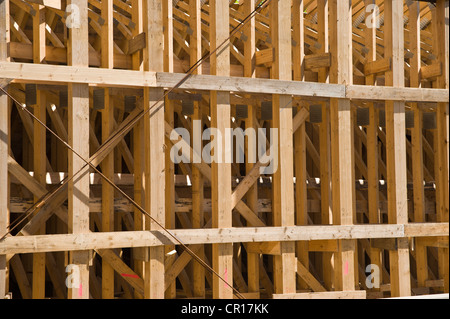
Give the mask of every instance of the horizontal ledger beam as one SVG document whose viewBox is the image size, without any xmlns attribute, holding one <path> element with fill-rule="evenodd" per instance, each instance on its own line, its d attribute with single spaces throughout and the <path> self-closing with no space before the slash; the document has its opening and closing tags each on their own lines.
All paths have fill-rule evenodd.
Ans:
<svg viewBox="0 0 450 319">
<path fill-rule="evenodd" d="M 374 100 L 408 101 L 415 102 L 449 102 L 449 89 L 405 88 L 357 85 L 347 85 L 323 83 L 296 81 L 285 81 L 270 79 L 200 75 L 193 75 L 180 86 L 181 89 L 226 91 L 246 93 L 283 94 L 298 96 Z M 126 70 L 90 68 L 24 63 L 0 62 L 0 78 L 12 79 L 16 82 L 50 83 L 88 83 L 93 85 L 109 87 L 160 87 L 169 88 L 174 86 L 186 75 L 181 73 L 149 72 Z"/>
<path fill-rule="evenodd" d="M 298 241 L 340 239 L 387 238 L 422 237 L 449 236 L 449 223 L 413 223 L 411 224 L 346 225 L 324 225 L 273 227 L 256 227 L 234 228 L 206 229 L 199 231 L 195 229 L 183 229 L 171 230 L 171 233 L 187 245 L 194 244 L 232 243 L 237 242 Z M 135 247 L 145 247 L 180 244 L 163 230 L 153 230 L 151 231 L 108 232 L 79 234 L 67 234 L 24 236 L 10 236 L 0 242 L 0 254 L 33 253 L 44 252 L 118 248 Z"/>
</svg>

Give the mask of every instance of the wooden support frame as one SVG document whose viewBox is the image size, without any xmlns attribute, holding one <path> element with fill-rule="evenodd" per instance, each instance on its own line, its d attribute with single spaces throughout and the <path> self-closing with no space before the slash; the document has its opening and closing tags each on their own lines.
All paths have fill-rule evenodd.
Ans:
<svg viewBox="0 0 450 319">
<path fill-rule="evenodd" d="M 38 124 L 22 107 L 31 86 L 37 87 L 36 102 L 30 103 L 34 114 L 110 178 L 163 225 L 167 227 L 244 296 L 255 298 L 372 298 L 448 291 L 448 90 L 448 41 L 440 41 L 442 34 L 448 34 L 448 2 L 439 0 L 435 7 L 419 2 L 359 0 L 310 0 L 274 1 L 251 19 L 226 44 L 153 109 L 149 108 L 184 77 L 187 69 L 220 44 L 259 3 L 253 0 L 233 4 L 225 0 L 180 0 L 175 2 L 150 0 L 73 0 L 82 7 L 81 27 L 71 28 L 71 17 L 52 3 L 6 0 L 1 3 L 0 46 L 0 83 L 18 102 L 0 95 L 0 130 L 7 136 L 1 142 L 0 184 L 0 232 L 6 231 L 10 223 L 20 220 L 35 201 L 85 164 Z M 45 298 L 234 298 L 231 288 L 197 262 L 169 236 L 97 175 L 87 168 L 11 234 L 0 242 L 0 297 Z M 200 121 L 203 128 L 278 129 L 278 158 L 276 174 L 260 174 L 268 166 L 247 139 L 243 144 L 245 163 L 173 163 L 169 155 L 174 151 L 200 155 L 207 142 L 195 140 L 194 121 Z M 65 291 L 64 269 L 68 265 L 81 268 L 81 285 Z M 369 289 L 364 282 L 368 263 L 379 266 L 381 287 Z M 381 8 L 382 24 L 371 29 L 375 11 L 368 8 L 374 4 Z M 261 101 L 271 101 L 271 118 L 262 121 Z M 364 125 L 355 121 L 356 108 L 369 111 Z M 311 105 L 320 105 L 321 119 L 308 118 Z M 101 93 L 106 106 L 99 111 L 91 93 Z M 146 109 L 151 113 L 132 126 L 127 125 Z M 192 137 L 182 139 L 174 128 L 186 128 Z M 408 110 L 413 110 L 414 125 L 405 117 Z M 186 100 L 194 107 L 186 115 Z M 263 139 L 267 149 L 271 139 Z"/>
</svg>

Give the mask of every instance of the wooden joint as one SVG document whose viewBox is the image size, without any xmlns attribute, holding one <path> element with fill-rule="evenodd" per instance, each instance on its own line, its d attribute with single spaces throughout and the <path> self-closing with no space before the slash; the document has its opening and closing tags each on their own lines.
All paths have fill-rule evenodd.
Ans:
<svg viewBox="0 0 450 319">
<path fill-rule="evenodd" d="M 430 65 L 424 66 L 420 68 L 420 75 L 422 79 L 428 79 L 437 77 L 442 75 L 442 63 L 440 62 L 436 63 L 434 63 Z"/>
<path fill-rule="evenodd" d="M 128 41 L 128 45 L 127 54 L 131 55 L 142 49 L 144 49 L 146 46 L 146 39 L 145 32 L 142 32 Z"/>
<path fill-rule="evenodd" d="M 274 61 L 275 53 L 275 48 L 270 48 L 266 49 L 255 52 L 255 61 L 256 65 L 263 65 L 270 64 Z"/>
<path fill-rule="evenodd" d="M 330 67 L 331 65 L 331 53 L 327 52 L 325 53 L 320 53 L 316 54 L 306 55 L 304 59 L 305 70 L 310 70 L 319 68 L 323 68 Z"/>
<path fill-rule="evenodd" d="M 365 76 L 367 76 L 372 74 L 383 73 L 391 70 L 392 64 L 392 58 L 386 58 L 378 60 L 369 62 L 365 64 L 364 68 L 364 72 Z"/>
</svg>

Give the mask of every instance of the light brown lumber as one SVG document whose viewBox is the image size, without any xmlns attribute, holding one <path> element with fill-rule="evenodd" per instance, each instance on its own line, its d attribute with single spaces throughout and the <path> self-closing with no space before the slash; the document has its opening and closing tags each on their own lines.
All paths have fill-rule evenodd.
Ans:
<svg viewBox="0 0 450 319">
<path fill-rule="evenodd" d="M 147 212 L 156 220 L 165 226 L 165 164 L 164 145 L 165 141 L 164 136 L 164 110 L 163 103 L 161 100 L 155 108 L 144 116 L 145 146 L 145 207 Z M 147 0 L 144 6 L 144 30 L 146 34 L 148 46 L 144 52 L 144 70 L 149 71 L 164 71 L 164 43 L 163 12 L 161 3 L 153 0 Z M 164 262 L 165 258 L 164 247 L 151 247 L 149 253 L 149 261 L 144 263 L 144 286 L 146 299 L 164 299 Z M 162 88 L 144 88 L 144 110 L 147 110 L 162 98 L 164 92 Z M 160 229 L 149 217 L 145 217 L 145 229 Z"/>
<path fill-rule="evenodd" d="M 4 138 L 0 140 L 0 232 L 1 236 L 7 232 L 7 228 L 9 224 L 9 195 L 8 160 L 9 140 Z M 0 62 L 6 61 L 10 60 L 8 47 L 10 39 L 10 34 L 8 31 L 10 27 L 9 14 L 10 8 L 9 1 L 2 1 L 0 4 Z M 9 133 L 9 104 L 7 95 L 2 94 L 0 97 L 0 131 L 7 137 Z M 5 255 L 0 254 L 0 299 L 3 299 L 7 295 L 9 284 L 8 267 Z"/>
<path fill-rule="evenodd" d="M 407 181 L 406 162 L 406 153 L 405 110 L 405 106 L 404 102 L 390 101 L 385 102 L 386 113 L 386 152 L 388 192 L 388 217 L 389 223 L 408 223 L 407 202 L 407 194 L 406 185 Z M 394 1 L 385 3 L 385 36 L 384 40 L 385 48 L 385 58 L 392 58 L 392 69 L 385 73 L 386 86 L 400 87 L 404 87 L 404 47 L 403 20 L 403 1 Z M 390 259 L 391 297 L 407 296 L 411 295 L 411 291 L 409 257 L 409 249 L 407 239 L 402 239 L 398 241 L 398 250 L 389 252 Z"/>
<path fill-rule="evenodd" d="M 423 149 L 422 118 L 422 111 L 418 106 L 416 102 L 412 106 L 414 114 L 414 127 L 411 131 L 411 142 L 413 182 L 414 222 L 425 222 L 425 198 L 423 185 L 424 175 Z M 409 7 L 409 16 L 408 25 L 410 30 L 409 34 L 410 50 L 414 55 L 410 60 L 410 87 L 421 87 L 420 78 L 421 56 L 420 43 L 421 39 L 420 34 L 420 7 L 418 2 L 413 2 Z M 425 287 L 426 280 L 428 279 L 428 274 L 427 251 L 425 246 L 421 244 L 421 241 L 416 239 L 416 253 L 415 257 L 416 261 L 416 265 L 417 281 L 418 287 Z"/>
<path fill-rule="evenodd" d="M 145 198 L 144 187 L 144 144 L 144 124 L 142 119 L 136 123 L 136 124 L 132 131 L 133 137 L 134 179 L 134 201 L 142 207 L 145 207 L 144 198 Z M 143 17 L 142 13 L 143 7 L 143 0 L 132 0 L 131 13 L 131 19 L 136 26 L 132 31 L 132 35 L 136 36 L 143 31 Z M 144 275 L 143 271 L 144 250 L 139 248 L 133 250 L 134 266 L 134 270 L 142 279 Z M 134 207 L 134 230 L 138 231 L 144 229 L 143 223 L 144 221 L 144 217 L 141 211 Z M 137 51 L 132 56 L 132 69 L 134 70 L 143 71 L 143 66 L 142 51 Z M 135 298 L 139 298 L 144 294 L 134 293 Z"/>
<path fill-rule="evenodd" d="M 165 227 L 172 229 L 175 228 L 175 199 L 174 168 L 174 164 L 170 157 L 170 152 L 165 152 L 165 206 Z M 169 1 L 164 1 L 162 4 L 162 15 L 164 35 L 164 48 L 163 67 L 165 72 L 173 72 L 173 25 L 172 21 L 173 11 L 173 4 Z M 166 95 L 164 102 L 164 117 L 165 121 L 172 125 L 174 124 L 174 101 L 171 101 Z M 176 282 L 174 279 L 169 289 L 165 289 L 165 297 L 168 299 L 174 299 L 176 296 Z M 166 255 L 165 259 L 165 269 L 167 270 L 173 262 L 175 257 L 174 255 Z M 165 252 L 166 254 L 174 250 L 176 246 L 165 246 Z M 169 139 L 165 137 L 165 145 L 169 145 L 170 143 Z M 189 292 L 191 288 L 186 287 Z"/>
<path fill-rule="evenodd" d="M 296 125 L 295 121 L 297 113 L 293 120 L 294 142 L 294 172 L 296 180 L 295 191 L 295 195 L 296 225 L 308 225 L 307 193 L 306 182 L 307 177 L 306 164 L 306 133 L 304 119 L 300 125 Z M 293 81 L 302 81 L 305 79 L 304 64 L 305 55 L 304 8 L 304 0 L 295 0 L 293 3 L 293 40 L 295 43 L 292 56 L 293 62 Z M 309 256 L 306 242 L 298 242 L 296 245 L 296 250 L 298 262 L 309 266 Z M 298 287 L 305 290 L 309 284 L 303 279 L 299 280 Z M 297 112 L 305 112 L 305 119 L 309 113 L 303 108 L 297 107 Z M 297 271 L 298 274 L 298 266 Z"/>
<path fill-rule="evenodd" d="M 202 56 L 201 11 L 201 0 L 190 0 L 189 3 L 190 25 L 192 32 L 190 36 L 189 48 L 190 50 L 190 66 L 194 65 Z M 203 227 L 204 221 L 204 181 L 203 176 L 198 168 L 194 164 L 192 167 L 192 228 L 199 228 Z M 198 297 L 205 297 L 205 268 L 197 262 L 195 260 L 192 264 L 192 280 L 193 296 Z M 202 108 L 201 101 L 194 101 L 194 113 L 192 119 L 197 120 L 202 124 Z M 199 247 L 198 254 L 200 258 L 204 258 L 204 247 Z M 200 66 L 192 73 L 197 74 L 201 74 L 203 69 L 202 65 L 198 65 Z M 197 154 L 202 152 L 194 147 Z"/>
<path fill-rule="evenodd" d="M 105 21 L 101 27 L 101 68 L 112 68 L 114 64 L 113 47 L 113 0 L 103 0 L 101 4 L 101 18 Z M 102 231 L 114 231 L 114 188 L 104 180 L 102 182 Z M 110 95 L 110 88 L 104 88 L 104 108 L 101 112 L 102 122 L 102 142 L 106 141 L 112 132 L 114 127 L 114 105 Z M 102 299 L 114 299 L 114 270 L 107 261 L 102 259 Z M 114 178 L 114 154 L 110 154 L 102 161 L 102 172 L 106 177 L 110 179 Z"/>
<path fill-rule="evenodd" d="M 32 19 L 33 29 L 33 63 L 43 63 L 45 59 L 45 44 L 46 40 L 45 27 L 46 18 L 44 5 L 33 4 L 33 8 L 36 12 Z M 33 164 L 35 173 L 35 177 L 39 183 L 45 185 L 46 157 L 42 155 L 46 153 L 46 143 L 45 128 L 35 120 L 33 124 L 34 135 L 33 133 Z M 32 299 L 41 299 L 45 298 L 45 254 L 34 254 L 33 259 Z M 37 106 L 35 104 L 34 115 L 45 124 L 46 122 L 46 99 L 44 93 L 40 90 L 36 90 L 36 96 Z M 39 233 L 45 234 L 45 224 L 40 227 Z M 40 200 L 36 196 L 35 201 Z"/>
<path fill-rule="evenodd" d="M 73 83 L 69 85 L 68 91 L 69 106 L 68 123 L 69 145 L 80 155 L 84 158 L 89 158 L 89 144 L 85 141 L 89 141 L 89 89 L 88 84 Z M 89 230 L 89 208 L 86 198 L 89 198 L 89 178 L 88 171 L 86 168 L 76 179 L 68 182 L 68 228 L 70 233 L 77 234 L 87 233 Z M 71 3 L 78 6 L 80 10 L 80 28 L 69 28 L 69 43 L 68 58 L 69 64 L 73 67 L 88 67 L 88 31 L 87 0 L 73 0 Z M 68 298 L 73 299 L 89 299 L 89 250 L 71 252 L 70 258 L 70 262 L 79 268 L 80 280 L 79 279 L 80 287 L 69 288 Z M 68 170 L 69 175 L 72 175 L 85 165 L 83 161 L 71 151 L 69 150 L 68 160 L 69 163 Z"/>
<path fill-rule="evenodd" d="M 274 226 L 290 226 L 295 224 L 294 208 L 293 161 L 293 140 L 292 113 L 291 106 L 292 100 L 291 96 L 274 94 L 272 98 L 272 127 L 278 131 L 278 143 L 274 145 L 278 148 L 278 166 L 273 174 L 273 201 L 272 206 Z M 287 81 L 292 80 L 291 66 L 292 62 L 291 41 L 291 2 L 270 2 L 270 14 L 271 36 L 275 53 L 271 77 L 277 79 Z M 294 243 L 281 242 L 281 256 L 274 256 L 274 287 L 275 293 L 292 293 L 296 291 L 295 263 L 295 247 Z"/>
<path fill-rule="evenodd" d="M 350 225 L 356 222 L 355 196 L 354 179 L 354 155 L 353 130 L 350 100 L 338 99 L 330 99 L 331 139 L 331 150 L 332 158 L 333 220 L 334 224 Z M 330 22 L 331 26 L 330 41 L 330 51 L 332 55 L 332 63 L 330 71 L 330 82 L 351 85 L 353 72 L 352 55 L 351 10 L 351 5 L 346 1 L 332 0 L 330 4 Z M 355 290 L 355 256 L 355 241 L 343 240 L 339 242 L 340 252 L 336 254 L 334 262 L 335 268 L 335 290 Z"/>
<path fill-rule="evenodd" d="M 448 152 L 449 130 L 449 103 L 438 103 L 436 111 L 436 121 L 437 125 L 434 137 L 435 145 L 435 163 L 436 197 L 437 221 L 442 222 L 449 222 L 449 156 Z M 433 22 L 433 48 L 436 50 L 437 60 L 434 64 L 441 64 L 445 71 L 437 77 L 434 87 L 441 88 L 449 88 L 449 61 L 449 39 L 445 37 L 449 35 L 449 3 L 441 0 L 436 2 L 436 7 L 432 10 Z M 449 293 L 449 250 L 445 248 L 438 249 L 439 269 L 439 273 L 442 277 L 444 281 L 444 292 Z"/>
<path fill-rule="evenodd" d="M 381 222 L 381 214 L 379 202 L 379 164 L 378 141 L 378 113 L 373 102 L 368 103 L 369 111 L 369 125 L 367 126 L 366 137 L 367 159 L 368 201 L 368 207 L 369 223 L 373 224 L 377 224 Z M 377 60 L 376 43 L 376 28 L 366 28 L 365 37 L 365 45 L 368 50 L 366 58 L 369 62 Z M 370 254 L 370 263 L 377 265 L 380 269 L 382 266 L 382 255 L 379 249 L 370 247 L 369 256 Z M 374 74 L 366 75 L 366 85 L 374 85 L 376 82 L 376 77 Z M 374 0 L 365 0 L 365 7 L 376 4 Z M 372 12 L 366 12 L 366 19 L 372 15 Z M 375 292 L 379 288 L 374 288 Z"/>
<path fill-rule="evenodd" d="M 402 225 L 393 224 L 373 225 L 334 225 L 267 227 L 260 227 L 216 228 L 204 229 L 201 233 L 194 229 L 177 229 L 170 232 L 187 244 L 222 243 L 245 242 L 288 241 L 300 241 L 342 239 L 385 238 L 427 237 L 446 236 L 449 231 L 449 223 L 411 223 Z M 6 237 L 0 244 L 0 254 L 7 254 L 79 250 L 123 248 L 128 247 L 144 247 L 179 244 L 164 231 L 154 230 L 152 231 L 134 231 L 107 233 L 107 232 L 92 233 L 45 235 L 23 236 Z"/>
<path fill-rule="evenodd" d="M 229 199 L 231 196 L 231 165 L 224 160 L 229 155 L 225 148 L 225 134 L 226 128 L 229 128 L 231 123 L 230 112 L 229 92 L 223 92 L 211 91 L 210 98 L 211 127 L 216 129 L 222 136 L 216 138 L 221 140 L 220 146 L 216 142 L 214 153 L 217 150 L 220 163 L 212 162 L 211 167 L 212 176 L 211 183 L 212 213 L 212 227 L 217 228 L 226 228 L 232 226 L 232 210 Z M 225 283 L 216 276 L 213 276 L 213 298 L 218 299 L 231 299 L 233 295 L 233 290 L 229 287 L 233 285 L 233 246 L 229 244 L 217 244 L 212 246 L 212 264 L 214 269 L 228 284 Z M 210 4 L 210 43 L 211 49 L 215 49 L 224 41 L 229 37 L 229 3 L 225 1 L 213 0 Z M 220 50 L 220 54 L 217 52 L 211 56 L 211 74 L 219 76 L 229 76 L 230 72 L 230 50 L 227 42 Z"/>
</svg>

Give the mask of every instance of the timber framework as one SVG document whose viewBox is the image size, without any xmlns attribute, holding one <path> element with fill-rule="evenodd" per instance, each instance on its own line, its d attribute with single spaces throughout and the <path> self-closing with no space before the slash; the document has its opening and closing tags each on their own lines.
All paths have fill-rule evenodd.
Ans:
<svg viewBox="0 0 450 319">
<path fill-rule="evenodd" d="M 0 0 L 0 298 L 29 299 L 55 298 L 62 299 L 286 298 L 291 299 L 342 298 L 364 299 L 449 294 L 449 1 L 375 0 Z M 232 129 L 235 135 L 220 134 Z"/>
</svg>

